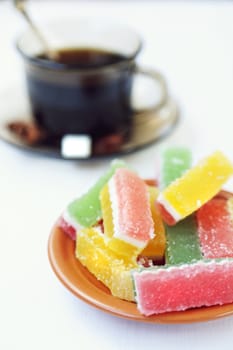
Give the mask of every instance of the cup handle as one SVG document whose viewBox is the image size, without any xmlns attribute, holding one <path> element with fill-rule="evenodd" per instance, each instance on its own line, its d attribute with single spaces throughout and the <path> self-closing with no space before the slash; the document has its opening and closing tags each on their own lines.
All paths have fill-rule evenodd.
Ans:
<svg viewBox="0 0 233 350">
<path fill-rule="evenodd" d="M 133 106 L 134 112 L 134 113 L 141 114 L 141 113 L 154 112 L 160 109 L 166 102 L 168 98 L 167 85 L 165 79 L 162 74 L 157 71 L 153 69 L 143 68 L 139 66 L 136 66 L 134 72 L 135 75 L 144 75 L 150 79 L 155 80 L 157 85 L 158 83 L 160 87 L 160 97 L 157 103 L 153 106 L 146 108 L 134 108 Z"/>
</svg>

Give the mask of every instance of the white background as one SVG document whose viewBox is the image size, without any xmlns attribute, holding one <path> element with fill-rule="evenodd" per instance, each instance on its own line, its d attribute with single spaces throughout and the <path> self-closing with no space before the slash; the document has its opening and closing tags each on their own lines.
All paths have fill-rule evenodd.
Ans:
<svg viewBox="0 0 233 350">
<path fill-rule="evenodd" d="M 125 320 L 101 312 L 77 299 L 62 286 L 51 270 L 47 256 L 47 242 L 50 230 L 55 220 L 68 202 L 86 189 L 107 168 L 109 160 L 103 160 L 88 162 L 71 162 L 45 158 L 23 152 L 0 142 L 0 206 L 1 210 L 0 255 L 0 349 L 101 349 L 144 349 L 148 348 L 165 349 L 232 349 L 233 337 L 233 316 L 205 323 L 184 325 L 171 325 L 143 324 Z M 30 10 L 39 21 L 46 18 L 56 17 L 71 13 L 78 16 L 106 16 L 131 25 L 141 34 L 145 42 L 144 49 L 139 58 L 139 62 L 161 70 L 166 76 L 171 94 L 178 100 L 181 110 L 181 121 L 173 133 L 161 143 L 124 158 L 132 166 L 143 176 L 153 177 L 155 173 L 155 159 L 160 146 L 175 144 L 190 145 L 195 153 L 205 155 L 216 149 L 220 149 L 233 159 L 233 3 L 229 1 L 196 2 L 156 1 L 104 1 L 63 1 L 35 1 L 30 3 Z M 9 92 L 17 86 L 23 86 L 23 79 L 21 62 L 13 47 L 13 42 L 25 24 L 14 11 L 10 1 L 1 1 L 0 6 L 0 114 L 9 109 L 17 112 L 23 91 L 20 87 L 17 97 Z M 233 183 L 229 182 L 226 187 L 233 190 Z"/>
</svg>

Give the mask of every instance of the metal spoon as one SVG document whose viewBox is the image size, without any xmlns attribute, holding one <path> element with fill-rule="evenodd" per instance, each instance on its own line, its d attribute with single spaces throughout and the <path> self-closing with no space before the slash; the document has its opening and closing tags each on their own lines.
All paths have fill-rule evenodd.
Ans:
<svg viewBox="0 0 233 350">
<path fill-rule="evenodd" d="M 23 15 L 24 19 L 26 19 L 27 22 L 37 38 L 39 40 L 43 47 L 43 52 L 48 59 L 54 60 L 58 58 L 58 57 L 57 53 L 51 50 L 49 46 L 47 41 L 41 33 L 41 32 L 30 17 L 25 7 L 25 4 L 27 0 L 13 0 L 14 5 L 19 12 Z"/>
</svg>

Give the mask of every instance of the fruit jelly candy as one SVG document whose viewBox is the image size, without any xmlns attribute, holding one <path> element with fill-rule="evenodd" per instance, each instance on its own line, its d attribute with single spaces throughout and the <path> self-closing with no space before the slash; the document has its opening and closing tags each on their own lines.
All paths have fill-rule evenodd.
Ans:
<svg viewBox="0 0 233 350">
<path fill-rule="evenodd" d="M 186 218 L 173 226 L 166 226 L 166 239 L 167 241 L 165 259 L 165 263 L 174 265 L 182 263 L 188 263 L 193 261 L 202 259 L 202 254 L 200 248 L 199 238 L 198 237 L 196 220 L 194 215 L 191 215 Z"/>
<path fill-rule="evenodd" d="M 136 270 L 132 272 L 136 297 L 137 306 L 139 311 L 146 316 L 167 312 L 185 310 L 191 308 L 206 306 L 227 304 L 233 302 L 233 259 L 226 258 L 221 260 L 215 259 L 207 261 L 202 260 L 191 264 L 178 265 L 174 266 L 145 268 L 140 271 Z"/>
<path fill-rule="evenodd" d="M 107 185 L 108 190 L 102 194 L 102 211 L 107 215 L 103 215 L 104 227 L 106 235 L 109 237 L 108 244 L 110 248 L 124 254 L 129 254 L 128 250 L 130 246 L 140 252 L 146 245 L 150 239 L 154 237 L 154 225 L 150 208 L 149 194 L 145 182 L 134 173 L 124 168 L 118 169 Z"/>
<path fill-rule="evenodd" d="M 132 280 L 130 272 L 131 269 L 137 267 L 136 261 L 132 262 L 117 255 L 108 248 L 105 243 L 105 236 L 97 228 L 91 228 L 89 229 L 85 228 L 80 230 L 76 240 L 76 256 L 83 265 L 99 280 L 109 288 L 114 296 L 124 299 L 134 301 L 134 296 Z"/>
<path fill-rule="evenodd" d="M 182 147 L 171 147 L 163 150 L 161 154 L 160 161 L 160 166 L 159 183 L 159 187 L 162 189 L 166 188 L 172 182 L 183 175 L 191 166 L 192 158 L 191 152 L 188 148 Z"/>
<path fill-rule="evenodd" d="M 231 218 L 232 223 L 233 225 L 233 195 L 232 197 L 228 199 L 227 204 L 229 213 Z"/>
<path fill-rule="evenodd" d="M 196 216 L 197 216 L 198 231 L 202 253 L 205 258 L 214 258 L 233 257 L 233 226 L 232 221 L 228 207 L 228 201 L 224 199 L 220 198 L 214 198 L 201 207 L 197 212 Z"/>
<path fill-rule="evenodd" d="M 160 214 L 155 205 L 155 202 L 158 195 L 158 188 L 150 186 L 148 186 L 148 189 L 150 197 L 150 203 L 152 218 L 154 223 L 154 227 L 155 237 L 150 240 L 147 245 L 140 254 L 140 256 L 145 257 L 152 258 L 150 259 L 158 261 L 162 259 L 163 259 L 165 251 L 166 241 L 165 232 L 165 228 Z"/>
<path fill-rule="evenodd" d="M 188 170 L 184 175 L 173 182 L 165 189 L 160 194 L 157 201 L 163 218 L 167 224 L 172 225 L 194 212 L 219 192 L 222 186 L 233 173 L 233 168 L 232 163 L 219 151 L 217 151 L 212 154 L 201 161 L 194 167 Z"/>
<path fill-rule="evenodd" d="M 114 232 L 113 219 L 111 204 L 110 196 L 109 194 L 108 185 L 105 185 L 100 194 L 100 197 L 102 213 L 103 219 L 104 233 L 106 237 L 106 241 L 108 245 L 108 247 L 117 253 L 121 252 L 121 255 L 124 255 L 129 257 L 130 258 L 135 259 L 138 255 L 140 251 L 138 248 L 128 243 L 113 237 Z"/>
<path fill-rule="evenodd" d="M 109 182 L 108 185 L 111 203 L 114 228 L 114 237 L 121 239 L 137 247 L 144 247 L 149 240 L 154 237 L 154 226 L 152 218 L 148 191 L 145 182 L 134 173 L 124 168 L 116 170 L 116 172 Z"/>
<path fill-rule="evenodd" d="M 104 175 L 96 182 L 94 186 L 89 189 L 89 191 L 79 198 L 70 203 L 67 209 L 64 214 L 64 219 L 70 224 L 77 229 L 80 227 L 89 227 L 95 224 L 101 217 L 101 209 L 99 197 L 100 192 L 103 187 L 112 176 L 118 168 L 126 166 L 124 162 L 119 160 L 116 160 L 112 162 L 110 167 Z"/>
<path fill-rule="evenodd" d="M 101 206 L 103 221 L 104 228 L 104 232 L 107 237 L 112 237 L 114 232 L 113 221 L 112 211 L 111 204 L 110 196 L 108 188 L 108 185 L 105 185 L 100 193 L 100 198 Z"/>
<path fill-rule="evenodd" d="M 61 216 L 58 221 L 57 223 L 58 227 L 62 229 L 62 231 L 68 235 L 72 240 L 75 240 L 76 238 L 76 229 L 66 221 L 65 220 L 63 217 L 64 216 Z"/>
</svg>

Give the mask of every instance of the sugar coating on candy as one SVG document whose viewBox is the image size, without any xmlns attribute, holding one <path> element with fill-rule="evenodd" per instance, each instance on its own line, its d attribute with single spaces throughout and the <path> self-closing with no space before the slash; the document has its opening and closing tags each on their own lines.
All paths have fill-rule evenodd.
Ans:
<svg viewBox="0 0 233 350">
<path fill-rule="evenodd" d="M 166 264 L 170 264 L 174 265 L 184 263 L 189 263 L 198 260 L 202 259 L 202 253 L 200 247 L 196 221 L 194 215 L 191 215 L 173 226 L 166 226 L 166 241 L 167 239 L 165 259 Z"/>
<path fill-rule="evenodd" d="M 161 260 L 164 256 L 165 248 L 166 244 L 165 229 L 160 213 L 157 209 L 155 205 L 155 202 L 158 195 L 158 188 L 150 186 L 148 186 L 148 190 L 150 198 L 150 205 L 152 217 L 154 224 L 154 232 L 156 233 L 155 237 L 151 239 L 141 253 L 140 252 L 141 257 L 145 257 L 150 258 L 154 260 Z"/>
<path fill-rule="evenodd" d="M 216 151 L 211 155 L 200 162 L 194 167 L 189 170 L 180 178 L 171 183 L 168 187 L 161 192 L 158 198 L 158 202 L 173 219 L 170 221 L 168 216 L 163 217 L 167 224 L 172 224 L 191 214 L 199 208 L 219 192 L 222 186 L 233 173 L 233 168 L 232 164 L 220 151 Z"/>
<path fill-rule="evenodd" d="M 196 216 L 197 216 L 198 231 L 201 247 L 202 252 L 205 258 L 214 258 L 233 257 L 233 227 L 231 217 L 228 209 L 228 205 L 227 200 L 219 198 L 214 198 L 201 207 L 197 212 Z"/>
<path fill-rule="evenodd" d="M 121 265 L 119 266 L 113 266 L 111 270 L 112 276 L 112 281 L 110 287 L 109 287 L 113 296 L 129 301 L 135 301 L 134 291 L 132 278 L 131 275 L 131 271 L 133 268 L 133 266 L 129 267 L 128 266 L 126 267 Z"/>
<path fill-rule="evenodd" d="M 130 259 L 135 260 L 141 250 L 133 245 L 129 243 L 114 237 L 114 231 L 113 216 L 110 197 L 108 185 L 105 185 L 100 194 L 100 198 L 102 214 L 103 218 L 104 233 L 106 238 L 106 243 L 109 249 L 113 250 L 115 252 L 124 256 L 128 256 Z"/>
<path fill-rule="evenodd" d="M 137 247 L 144 248 L 149 240 L 154 237 L 154 226 L 150 209 L 149 195 L 144 181 L 141 179 L 134 173 L 125 168 L 120 168 L 116 172 L 109 182 L 108 187 L 110 196 L 112 212 L 114 231 L 113 237 L 122 240 Z"/>
<path fill-rule="evenodd" d="M 74 200 L 68 207 L 66 213 L 67 220 L 73 224 L 77 223 L 75 224 L 79 227 L 89 227 L 95 224 L 101 217 L 101 207 L 99 197 L 100 192 L 103 187 L 112 176 L 118 168 L 126 166 L 124 162 L 119 160 L 116 160 L 111 163 L 111 166 L 105 174 L 96 182 L 94 186 L 89 189 L 89 191 L 79 198 Z"/>
<path fill-rule="evenodd" d="M 173 147 L 163 150 L 163 151 L 161 155 L 161 161 L 160 159 L 161 165 L 159 187 L 162 189 L 166 188 L 167 186 L 175 180 L 183 175 L 186 171 L 188 169 L 191 167 L 192 156 L 190 150 L 184 147 Z"/>
<path fill-rule="evenodd" d="M 228 199 L 227 203 L 228 211 L 229 212 L 232 224 L 233 226 L 233 195 L 232 197 Z"/>
<path fill-rule="evenodd" d="M 80 230 L 76 240 L 76 256 L 83 265 L 99 280 L 109 288 L 114 296 L 124 299 L 132 301 L 134 300 L 134 296 L 132 280 L 130 270 L 137 267 L 136 261 L 129 260 L 125 259 L 111 251 L 105 244 L 105 236 L 96 228 L 92 228 L 88 229 L 84 229 Z"/>
<path fill-rule="evenodd" d="M 167 312 L 176 311 L 182 311 L 190 308 L 194 308 L 203 306 L 220 305 L 233 302 L 233 259 L 228 258 L 219 261 L 214 259 L 207 261 L 201 261 L 191 264 L 187 264 L 169 267 L 156 267 L 145 269 L 139 271 L 135 270 L 132 274 L 133 276 L 136 295 L 137 306 L 140 312 L 146 316 Z"/>
</svg>

